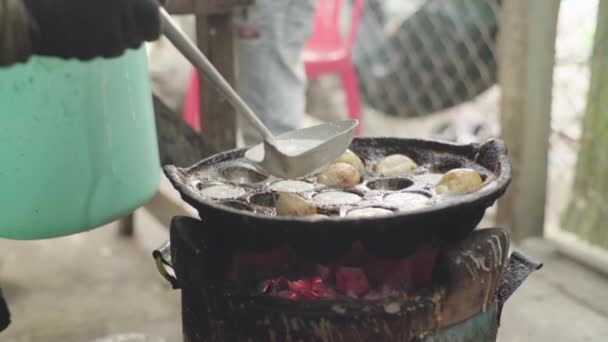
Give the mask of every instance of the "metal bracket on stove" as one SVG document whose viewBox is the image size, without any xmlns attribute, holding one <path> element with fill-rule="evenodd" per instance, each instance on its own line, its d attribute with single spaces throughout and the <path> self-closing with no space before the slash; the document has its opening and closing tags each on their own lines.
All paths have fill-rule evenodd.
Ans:
<svg viewBox="0 0 608 342">
<path fill-rule="evenodd" d="M 159 272 L 171 285 L 173 289 L 179 289 L 178 282 L 173 269 L 171 254 L 170 245 L 170 241 L 168 240 L 159 247 L 153 251 L 153 257 L 155 260 L 156 266 Z"/>
<path fill-rule="evenodd" d="M 532 272 L 536 271 L 542 268 L 543 264 L 542 263 L 531 258 L 516 250 L 514 250 L 509 258 L 503 274 L 497 295 L 498 309 L 498 321 L 500 325 L 501 316 L 503 307 L 508 298 L 513 294 Z"/>
</svg>

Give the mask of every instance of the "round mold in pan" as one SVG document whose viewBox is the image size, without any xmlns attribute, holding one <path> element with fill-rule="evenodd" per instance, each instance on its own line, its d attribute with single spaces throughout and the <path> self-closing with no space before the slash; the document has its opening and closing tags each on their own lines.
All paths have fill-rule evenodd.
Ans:
<svg viewBox="0 0 608 342">
<path fill-rule="evenodd" d="M 253 211 L 253 207 L 252 209 L 251 206 L 244 202 L 240 200 L 229 200 L 225 201 L 219 201 L 218 203 L 219 205 L 239 210 L 252 211 Z"/>
<path fill-rule="evenodd" d="M 414 185 L 414 181 L 408 178 L 402 177 L 386 177 L 382 178 L 378 178 L 369 180 L 364 182 L 366 188 L 372 190 L 385 192 L 389 192 L 400 191 L 408 188 Z"/>
<path fill-rule="evenodd" d="M 317 184 L 308 181 L 302 180 L 278 180 L 272 183 L 267 187 L 271 190 L 278 192 L 283 192 L 302 193 L 312 191 L 319 187 Z"/>
<path fill-rule="evenodd" d="M 260 172 L 253 167 L 246 164 L 237 163 L 239 164 L 227 165 L 220 169 L 219 173 L 221 177 L 230 183 L 237 184 L 253 184 L 262 182 L 268 179 L 269 177 Z"/>
<path fill-rule="evenodd" d="M 429 193 L 418 191 L 402 191 L 404 192 L 399 192 L 385 195 L 382 200 L 382 203 L 385 205 L 395 209 L 400 212 L 410 211 L 415 210 L 429 206 L 433 204 L 433 196 Z"/>
<path fill-rule="evenodd" d="M 277 194 L 273 192 L 256 192 L 247 197 L 247 201 L 251 204 L 257 206 L 268 208 L 275 208 L 277 198 Z"/>
<path fill-rule="evenodd" d="M 209 199 L 215 201 L 220 201 L 231 199 L 237 199 L 242 197 L 247 194 L 247 189 L 243 187 L 238 186 L 229 184 L 223 184 L 206 184 L 202 186 L 198 189 L 201 196 Z"/>
<path fill-rule="evenodd" d="M 387 215 L 391 215 L 395 212 L 393 210 L 379 206 L 365 206 L 367 207 L 354 208 L 349 210 L 345 213 L 345 217 L 379 217 Z"/>
</svg>

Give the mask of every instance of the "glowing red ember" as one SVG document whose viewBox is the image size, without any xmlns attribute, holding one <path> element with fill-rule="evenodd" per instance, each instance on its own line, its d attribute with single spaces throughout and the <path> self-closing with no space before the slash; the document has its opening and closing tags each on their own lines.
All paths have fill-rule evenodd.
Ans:
<svg viewBox="0 0 608 342">
<path fill-rule="evenodd" d="M 350 267 L 339 267 L 336 272 L 336 287 L 339 292 L 346 295 L 353 297 L 359 297 L 363 296 L 368 293 L 370 289 L 369 282 L 365 274 L 362 269 L 358 268 Z"/>
<path fill-rule="evenodd" d="M 431 243 L 420 245 L 412 255 L 398 259 L 389 259 L 377 257 L 366 252 L 361 243 L 355 242 L 347 254 L 327 265 L 318 264 L 313 269 L 315 276 L 302 278 L 297 280 L 289 280 L 283 276 L 264 281 L 260 287 L 261 293 L 295 301 L 313 301 L 325 299 L 335 299 L 340 296 L 369 300 L 373 300 L 404 295 L 423 288 L 428 288 L 432 286 L 432 275 L 438 252 L 438 246 Z M 257 274 L 276 273 L 277 266 L 281 264 L 288 252 L 285 248 L 279 248 L 260 255 L 243 255 L 241 261 L 254 265 Z"/>
<path fill-rule="evenodd" d="M 336 294 L 334 290 L 325 286 L 322 279 L 318 275 L 313 277 L 293 281 L 289 281 L 282 277 L 270 280 L 265 282 L 262 288 L 262 293 L 266 293 L 275 294 L 280 297 L 287 299 L 294 300 L 313 301 L 323 299 L 331 299 L 335 298 Z"/>
</svg>

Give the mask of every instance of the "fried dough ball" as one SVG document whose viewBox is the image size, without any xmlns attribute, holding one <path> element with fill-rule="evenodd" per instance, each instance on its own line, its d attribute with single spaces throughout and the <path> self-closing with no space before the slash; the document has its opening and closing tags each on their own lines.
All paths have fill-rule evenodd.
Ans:
<svg viewBox="0 0 608 342">
<path fill-rule="evenodd" d="M 374 165 L 374 172 L 383 176 L 396 176 L 408 173 L 416 169 L 417 165 L 413 160 L 406 156 L 401 154 L 395 154 L 386 157 Z"/>
<path fill-rule="evenodd" d="M 437 193 L 451 195 L 468 193 L 477 190 L 482 185 L 483 181 L 478 172 L 472 169 L 459 168 L 461 169 L 453 169 L 444 174 L 435 187 Z"/>
<path fill-rule="evenodd" d="M 326 185 L 334 187 L 344 188 L 348 188 L 353 187 L 361 182 L 361 175 L 357 169 L 351 165 L 346 163 L 339 162 L 331 165 L 321 173 L 317 176 L 317 182 Z"/>
<path fill-rule="evenodd" d="M 355 153 L 350 150 L 346 150 L 341 157 L 337 159 L 334 163 L 344 163 L 348 164 L 352 166 L 358 171 L 360 175 L 364 175 L 364 169 L 365 167 L 363 162 Z"/>
<path fill-rule="evenodd" d="M 277 199 L 276 203 L 276 207 L 277 215 L 282 216 L 313 216 L 317 214 L 316 207 L 312 203 L 297 195 L 292 193 L 280 192 Z"/>
</svg>

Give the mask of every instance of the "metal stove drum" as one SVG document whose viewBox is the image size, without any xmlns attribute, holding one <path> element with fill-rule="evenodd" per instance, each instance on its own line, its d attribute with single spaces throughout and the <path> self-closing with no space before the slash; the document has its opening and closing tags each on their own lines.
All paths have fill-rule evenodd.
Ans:
<svg viewBox="0 0 608 342">
<path fill-rule="evenodd" d="M 159 270 L 182 294 L 182 315 L 184 340 L 192 341 L 495 341 L 504 302 L 530 273 L 542 266 L 517 252 L 509 255 L 509 239 L 506 230 L 498 228 L 476 229 L 486 210 L 505 192 L 511 177 L 511 169 L 505 145 L 495 138 L 482 144 L 458 145 L 433 141 L 391 138 L 356 138 L 349 148 L 366 163 L 361 183 L 343 190 L 321 185 L 315 177 L 286 181 L 269 177 L 244 159 L 244 149 L 217 154 L 189 168 L 165 167 L 165 172 L 184 200 L 198 210 L 200 219 L 177 217 L 172 222 L 170 241 L 153 253 Z M 474 169 L 484 181 L 475 191 L 457 195 L 441 195 L 433 186 L 441 176 L 451 169 Z M 275 202 L 279 192 L 292 192 L 314 204 L 319 215 L 310 217 L 276 216 Z M 415 161 L 418 167 L 408 173 L 389 177 L 375 172 L 373 166 L 385 156 L 403 154 Z"/>
</svg>

